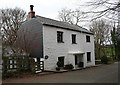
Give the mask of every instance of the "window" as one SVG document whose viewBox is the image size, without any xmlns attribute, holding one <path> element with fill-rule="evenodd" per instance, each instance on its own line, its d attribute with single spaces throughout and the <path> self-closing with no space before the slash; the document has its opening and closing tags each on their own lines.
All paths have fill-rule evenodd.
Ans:
<svg viewBox="0 0 120 85">
<path fill-rule="evenodd" d="M 76 35 L 74 34 L 72 34 L 72 44 L 76 44 Z"/>
<path fill-rule="evenodd" d="M 62 41 L 63 43 L 63 32 L 59 31 L 57 31 L 57 42 L 61 43 Z"/>
<path fill-rule="evenodd" d="M 64 67 L 64 56 L 62 57 L 58 57 L 58 61 L 60 62 L 60 66 L 57 67 Z"/>
<path fill-rule="evenodd" d="M 75 55 L 75 65 L 79 64 L 77 63 L 78 59 L 77 61 L 77 55 Z"/>
<path fill-rule="evenodd" d="M 87 61 L 90 62 L 91 60 L 91 52 L 87 52 Z"/>
<path fill-rule="evenodd" d="M 86 42 L 90 42 L 90 36 L 86 36 Z"/>
</svg>

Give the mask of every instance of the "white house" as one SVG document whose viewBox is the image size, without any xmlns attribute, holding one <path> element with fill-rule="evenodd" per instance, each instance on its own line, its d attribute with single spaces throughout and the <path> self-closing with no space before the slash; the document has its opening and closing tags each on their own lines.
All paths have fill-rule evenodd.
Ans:
<svg viewBox="0 0 120 85">
<path fill-rule="evenodd" d="M 94 37 L 93 33 L 92 33 L 86 29 L 79 26 L 72 25 L 68 23 L 64 22 L 58 21 L 51 19 L 39 16 L 35 16 L 35 12 L 33 10 L 33 5 L 31 5 L 31 10 L 28 15 L 29 19 L 22 24 L 21 29 L 29 29 L 32 33 L 38 32 L 38 38 L 34 41 L 38 43 L 39 43 L 38 47 L 32 52 L 31 53 L 32 56 L 43 59 L 44 61 L 44 69 L 47 70 L 55 69 L 57 61 L 59 61 L 63 62 L 63 66 L 67 64 L 71 64 L 75 67 L 74 68 L 78 67 L 79 62 L 83 62 L 83 66 L 84 68 L 90 66 L 94 66 L 95 64 L 94 47 Z"/>
</svg>

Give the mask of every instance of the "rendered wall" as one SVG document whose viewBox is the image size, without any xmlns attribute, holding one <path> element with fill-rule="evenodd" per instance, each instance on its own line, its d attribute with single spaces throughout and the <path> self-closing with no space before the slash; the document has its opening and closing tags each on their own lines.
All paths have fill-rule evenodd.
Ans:
<svg viewBox="0 0 120 85">
<path fill-rule="evenodd" d="M 88 66 L 95 65 L 94 54 L 94 39 L 93 35 L 91 35 L 87 34 L 74 31 L 73 31 L 59 28 L 47 26 L 44 25 L 43 28 L 43 40 L 44 46 L 43 44 L 44 52 L 44 56 L 47 55 L 50 57 L 47 59 L 45 59 L 44 63 L 44 67 L 46 70 L 51 69 L 55 69 L 58 57 L 63 56 L 65 56 L 64 60 L 64 64 L 66 64 L 70 63 L 74 65 L 75 68 L 75 58 L 73 54 L 69 54 L 69 52 L 74 51 L 81 51 L 85 53 L 86 54 L 83 54 L 84 67 Z M 62 31 L 63 33 L 63 39 L 64 43 L 58 43 L 57 40 L 57 31 Z M 72 34 L 76 34 L 76 40 L 77 44 L 72 44 L 71 36 Z M 86 52 L 91 52 L 91 56 L 92 60 L 91 62 L 87 62 L 87 59 Z M 89 35 L 91 38 L 91 42 L 89 43 L 86 42 L 86 35 Z"/>
</svg>

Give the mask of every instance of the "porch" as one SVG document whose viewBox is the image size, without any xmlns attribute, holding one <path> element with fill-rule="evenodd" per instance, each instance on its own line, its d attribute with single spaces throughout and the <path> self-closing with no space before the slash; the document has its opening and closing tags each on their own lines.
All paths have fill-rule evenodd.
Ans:
<svg viewBox="0 0 120 85">
<path fill-rule="evenodd" d="M 84 55 L 85 53 L 81 51 L 77 51 L 73 52 L 69 52 L 70 55 L 73 55 L 74 59 L 75 69 L 80 69 L 85 67 L 84 64 L 85 63 L 84 60 Z"/>
</svg>

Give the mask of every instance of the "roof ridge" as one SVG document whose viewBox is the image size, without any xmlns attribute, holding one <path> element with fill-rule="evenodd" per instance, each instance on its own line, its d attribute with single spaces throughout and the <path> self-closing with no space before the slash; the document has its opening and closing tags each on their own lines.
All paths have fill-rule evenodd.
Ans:
<svg viewBox="0 0 120 85">
<path fill-rule="evenodd" d="M 81 26 L 68 23 L 69 22 L 60 21 L 53 19 L 41 16 L 37 15 L 35 16 L 38 17 L 39 17 L 47 19 L 54 21 L 61 22 L 64 24 L 67 24 L 80 27 L 81 28 L 82 28 L 84 27 L 81 27 Z M 84 28 L 84 29 L 85 29 L 86 28 Z"/>
<path fill-rule="evenodd" d="M 87 29 L 82 27 L 78 25 L 73 25 L 69 23 L 61 21 L 55 20 L 56 19 L 47 18 L 42 16 L 36 15 L 36 19 L 37 18 L 44 24 L 56 26 L 69 29 L 76 30 L 83 32 L 89 33 L 92 34 L 94 34 L 88 30 Z"/>
<path fill-rule="evenodd" d="M 53 19 L 46 17 L 41 16 L 37 15 L 35 16 L 38 17 L 39 17 L 51 20 L 59 22 L 63 22 L 64 21 L 60 21 Z"/>
</svg>

